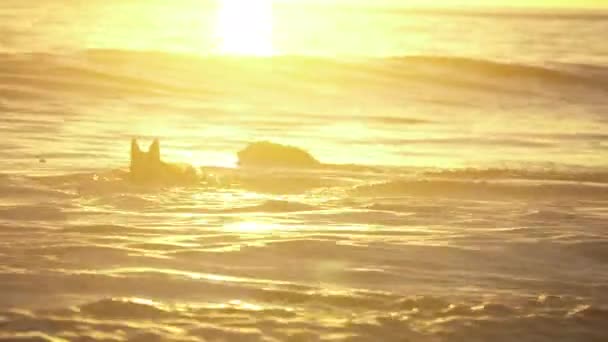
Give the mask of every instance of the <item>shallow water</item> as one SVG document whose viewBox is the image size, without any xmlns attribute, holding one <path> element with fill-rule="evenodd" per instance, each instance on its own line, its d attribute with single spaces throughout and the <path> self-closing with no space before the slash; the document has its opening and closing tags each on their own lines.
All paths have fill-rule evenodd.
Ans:
<svg viewBox="0 0 608 342">
<path fill-rule="evenodd" d="M 98 339 L 187 340 L 203 338 L 211 340 L 403 340 L 511 340 L 515 334 L 526 340 L 603 340 L 606 336 L 603 326 L 607 316 L 606 238 L 605 234 L 607 186 L 602 184 L 543 184 L 537 181 L 500 183 L 455 179 L 383 182 L 387 174 L 345 175 L 334 172 L 266 172 L 218 171 L 215 176 L 232 180 L 230 184 L 159 190 L 135 188 L 120 179 L 121 173 L 34 178 L 15 175 L 2 178 L 2 263 L 0 288 L 5 309 L 0 325 L 6 336 L 35 332 L 66 339 Z"/>
<path fill-rule="evenodd" d="M 416 13 L 380 12 L 344 12 L 344 20 L 363 17 L 383 23 L 370 32 L 393 32 L 402 22 L 417 23 L 417 38 L 434 43 L 415 45 L 416 38 L 384 35 L 361 54 L 346 39 L 346 31 L 298 44 L 277 38 L 275 49 L 288 55 L 257 57 L 195 55 L 174 39 L 160 40 L 159 32 L 175 34 L 181 30 L 154 31 L 143 23 L 134 33 L 141 45 L 128 50 L 128 33 L 112 2 L 81 9 L 82 17 L 65 16 L 76 8 L 55 2 L 52 12 L 4 4 L 2 9 L 4 38 L 0 60 L 0 259 L 0 340 L 73 341 L 308 341 L 327 340 L 350 341 L 602 341 L 608 338 L 604 325 L 608 317 L 608 164 L 607 107 L 608 73 L 603 44 L 593 44 L 596 34 L 582 47 L 575 45 L 583 31 L 602 32 L 607 26 L 598 14 Z M 129 140 L 135 135 L 146 141 L 160 137 L 163 160 L 189 163 L 201 168 L 202 180 L 188 187 L 132 185 L 127 174 Z M 251 142 L 263 140 L 295 145 L 308 151 L 325 165 L 317 168 L 237 168 L 236 153 Z M 512 30 L 508 36 L 485 32 L 468 40 L 484 47 L 475 50 L 445 37 L 453 26 L 478 32 L 479 22 L 494 23 L 491 30 L 530 24 L 534 33 Z M 133 7 L 154 18 L 159 9 L 134 3 Z M 82 20 L 96 19 L 103 24 L 82 28 Z M 174 11 L 190 12 L 176 4 Z"/>
</svg>

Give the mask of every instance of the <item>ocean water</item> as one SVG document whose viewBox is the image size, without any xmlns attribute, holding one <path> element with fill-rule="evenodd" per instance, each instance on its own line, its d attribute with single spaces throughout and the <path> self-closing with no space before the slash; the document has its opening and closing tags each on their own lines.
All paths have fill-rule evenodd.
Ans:
<svg viewBox="0 0 608 342">
<path fill-rule="evenodd" d="M 276 4 L 270 13 L 251 7 L 246 14 L 205 1 L 5 1 L 0 8 L 0 341 L 608 341 L 608 49 L 608 14 L 598 11 L 435 10 Z M 128 172 L 130 139 L 134 136 L 144 144 L 160 138 L 162 159 L 200 167 L 201 181 L 187 186 L 131 184 Z M 256 140 L 302 147 L 324 164 L 316 168 L 238 167 L 237 152 Z"/>
</svg>

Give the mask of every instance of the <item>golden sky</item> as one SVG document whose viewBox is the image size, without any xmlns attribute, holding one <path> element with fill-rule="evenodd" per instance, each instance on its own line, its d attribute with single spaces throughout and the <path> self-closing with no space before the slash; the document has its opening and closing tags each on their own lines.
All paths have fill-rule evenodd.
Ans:
<svg viewBox="0 0 608 342">
<path fill-rule="evenodd" d="M 456 6 L 461 5 L 491 6 L 502 7 L 506 6 L 531 7 L 599 7 L 608 7 L 608 0 L 529 0 L 455 0 L 441 0 L 436 2 L 437 3 Z M 423 1 L 417 1 L 415 2 L 423 3 Z"/>
<path fill-rule="evenodd" d="M 481 6 L 486 7 L 534 7 L 549 8 L 553 7 L 580 8 L 597 8 L 599 7 L 608 8 L 608 0 L 435 0 L 431 1 L 427 0 L 335 0 L 331 1 L 323 0 L 276 0 L 279 2 L 293 2 L 316 3 L 340 3 L 351 4 L 355 3 L 365 5 L 376 4 L 399 5 L 407 7 L 411 6 L 450 7 L 477 7 Z"/>
</svg>

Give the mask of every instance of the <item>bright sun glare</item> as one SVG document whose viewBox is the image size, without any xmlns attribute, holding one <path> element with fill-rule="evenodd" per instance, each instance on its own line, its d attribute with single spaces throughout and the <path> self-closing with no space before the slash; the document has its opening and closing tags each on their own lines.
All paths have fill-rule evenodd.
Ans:
<svg viewBox="0 0 608 342">
<path fill-rule="evenodd" d="M 223 54 L 250 55 L 273 55 L 272 32 L 272 5 L 271 0 L 221 0 L 218 15 L 216 27 L 216 33 L 219 40 L 219 52 Z"/>
</svg>

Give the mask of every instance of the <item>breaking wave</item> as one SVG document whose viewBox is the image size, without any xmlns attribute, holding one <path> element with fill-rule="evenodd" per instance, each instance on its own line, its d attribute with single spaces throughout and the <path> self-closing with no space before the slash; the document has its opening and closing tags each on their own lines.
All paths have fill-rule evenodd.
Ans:
<svg viewBox="0 0 608 342">
<path fill-rule="evenodd" d="M 0 97 L 12 98 L 62 96 L 88 93 L 98 95 L 149 95 L 178 94 L 182 96 L 203 97 L 217 96 L 229 92 L 252 92 L 251 86 L 275 89 L 281 88 L 303 93 L 320 90 L 323 84 L 339 84 L 346 89 L 389 88 L 395 91 L 419 84 L 436 88 L 444 86 L 451 90 L 466 89 L 484 93 L 488 91 L 510 96 L 527 96 L 531 94 L 554 93 L 567 89 L 577 94 L 591 91 L 605 93 L 608 89 L 608 67 L 597 65 L 567 65 L 563 64 L 529 65 L 506 62 L 444 56 L 414 56 L 368 59 L 336 59 L 298 56 L 252 57 L 210 57 L 182 55 L 154 52 L 115 50 L 89 50 L 65 55 L 42 53 L 0 55 Z M 248 80 L 248 86 L 244 87 L 239 80 Z M 133 66 L 137 66 L 138 73 L 133 73 Z"/>
</svg>

